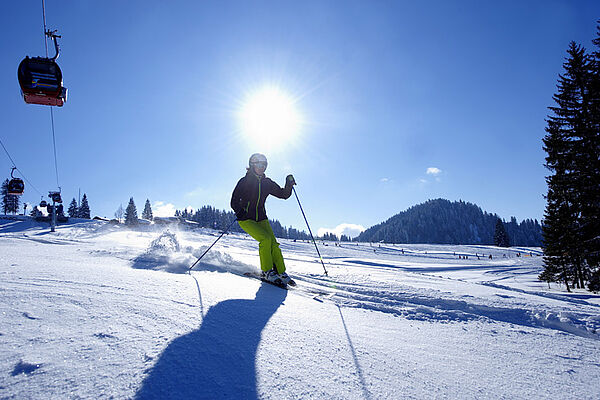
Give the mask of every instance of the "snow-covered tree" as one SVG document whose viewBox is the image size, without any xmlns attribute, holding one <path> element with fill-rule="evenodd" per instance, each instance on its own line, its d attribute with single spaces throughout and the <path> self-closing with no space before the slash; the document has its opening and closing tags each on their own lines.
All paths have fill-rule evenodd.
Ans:
<svg viewBox="0 0 600 400">
<path fill-rule="evenodd" d="M 145 205 L 144 209 L 142 213 L 142 218 L 149 220 L 151 220 L 153 219 L 153 215 L 149 199 L 147 199 Z"/>
<path fill-rule="evenodd" d="M 125 224 L 129 226 L 133 226 L 138 225 L 138 216 L 136 207 L 134 202 L 133 197 L 131 197 L 128 205 L 125 211 Z"/>
<path fill-rule="evenodd" d="M 82 198 L 81 204 L 78 211 L 78 218 L 91 219 L 90 210 L 87 197 L 85 193 L 84 194 Z"/>
<path fill-rule="evenodd" d="M 68 208 L 68 211 L 69 217 L 73 218 L 77 218 L 78 216 L 78 211 L 79 213 L 77 202 L 75 198 L 73 198 Z"/>
</svg>

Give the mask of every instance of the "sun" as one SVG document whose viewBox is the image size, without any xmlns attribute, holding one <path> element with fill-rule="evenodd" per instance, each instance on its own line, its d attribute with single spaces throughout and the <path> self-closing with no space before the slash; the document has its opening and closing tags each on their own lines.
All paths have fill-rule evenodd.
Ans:
<svg viewBox="0 0 600 400">
<path fill-rule="evenodd" d="M 294 140 L 299 133 L 302 125 L 302 119 L 296 107 L 296 103 L 292 97 L 277 87 L 269 86 L 258 90 L 250 94 L 243 103 L 239 115 L 242 132 L 250 142 L 264 149 L 276 149 Z"/>
</svg>

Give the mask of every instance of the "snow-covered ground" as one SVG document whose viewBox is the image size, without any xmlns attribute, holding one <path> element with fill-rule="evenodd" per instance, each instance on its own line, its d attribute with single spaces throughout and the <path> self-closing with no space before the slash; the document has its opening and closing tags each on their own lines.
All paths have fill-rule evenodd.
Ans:
<svg viewBox="0 0 600 400">
<path fill-rule="evenodd" d="M 215 231 L 146 226 L 135 231 L 97 221 L 77 221 L 58 227 L 56 234 L 30 220 L 0 219 L 0 399 L 90 398 L 187 399 L 203 398 L 282 399 L 521 398 L 600 399 L 600 296 L 584 291 L 571 293 L 535 280 L 542 267 L 541 249 L 502 249 L 489 246 L 318 244 L 330 276 L 325 276 L 313 243 L 280 240 L 288 268 L 299 284 L 289 292 L 242 275 L 258 268 L 257 244 L 246 235 L 226 234 L 189 275 L 186 268 L 219 236 Z"/>
</svg>

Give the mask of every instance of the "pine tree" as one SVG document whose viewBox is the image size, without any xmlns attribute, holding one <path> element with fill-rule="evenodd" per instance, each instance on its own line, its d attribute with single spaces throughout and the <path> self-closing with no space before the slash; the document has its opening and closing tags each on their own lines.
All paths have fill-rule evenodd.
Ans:
<svg viewBox="0 0 600 400">
<path fill-rule="evenodd" d="M 4 214 L 8 214 L 8 211 L 10 207 L 10 201 L 8 191 L 8 187 L 9 181 L 7 178 L 2 184 L 0 196 L 1 196 L 2 204 L 2 213 Z"/>
<path fill-rule="evenodd" d="M 564 201 L 560 200 L 564 196 L 556 194 L 557 189 L 552 186 L 550 178 L 548 193 L 546 197 L 547 203 L 543 228 L 544 242 L 544 271 L 540 274 L 539 279 L 547 282 L 564 282 L 569 292 L 570 288 L 569 283 L 573 276 L 572 271 L 573 267 L 565 247 L 568 242 L 572 240 L 569 236 L 570 232 L 568 228 L 571 220 L 570 216 L 570 212 Z"/>
<path fill-rule="evenodd" d="M 18 213 L 19 206 L 20 200 L 18 195 L 13 195 L 9 194 L 8 188 L 9 184 L 9 180 L 7 179 L 2 183 L 1 191 L 0 195 L 2 204 L 2 210 L 4 214 L 12 213 L 14 214 Z"/>
<path fill-rule="evenodd" d="M 138 225 L 138 216 L 136 207 L 134 202 L 133 197 L 131 197 L 128 205 L 125 211 L 125 224 L 129 226 L 134 226 Z"/>
<path fill-rule="evenodd" d="M 596 27 L 597 33 L 596 37 L 592 42 L 596 48 L 591 55 L 590 81 L 588 94 L 589 116 L 589 123 L 582 139 L 582 152 L 578 160 L 582 168 L 583 184 L 579 187 L 582 207 L 581 212 L 582 223 L 581 227 L 584 251 L 584 255 L 591 275 L 589 284 L 590 288 L 596 287 L 595 291 L 599 290 L 598 285 L 600 281 L 600 19 Z"/>
<path fill-rule="evenodd" d="M 144 219 L 151 220 L 153 219 L 153 215 L 149 199 L 147 199 L 145 205 L 144 209 L 142 213 L 142 218 Z"/>
<path fill-rule="evenodd" d="M 79 212 L 76 199 L 74 198 L 73 197 L 72 201 L 69 206 L 68 211 L 69 217 L 73 218 L 77 218 L 79 213 Z"/>
<path fill-rule="evenodd" d="M 78 217 L 80 218 L 89 219 L 91 218 L 89 205 L 88 202 L 85 192 L 82 198 L 81 204 L 78 211 Z"/>
<path fill-rule="evenodd" d="M 509 247 L 510 245 L 510 240 L 508 235 L 505 229 L 504 224 L 500 218 L 498 218 L 496 223 L 494 237 L 494 243 L 496 246 L 503 247 Z"/>
<path fill-rule="evenodd" d="M 585 193 L 589 193 L 590 177 L 588 165 L 593 162 L 584 154 L 590 150 L 585 149 L 591 123 L 591 111 L 589 98 L 591 61 L 584 48 L 572 41 L 567 52 L 569 57 L 563 65 L 564 73 L 559 76 L 558 92 L 553 98 L 557 105 L 549 108 L 553 113 L 547 120 L 547 134 L 544 138 L 544 149 L 547 153 L 545 166 L 553 173 L 546 178 L 548 185 L 547 204 L 543 229 L 544 241 L 544 261 L 546 270 L 540 277 L 545 280 L 563 281 L 569 290 L 569 281 L 582 288 L 590 271 L 586 263 L 586 221 L 584 217 L 587 202 Z M 598 190 L 597 186 L 590 191 Z"/>
</svg>

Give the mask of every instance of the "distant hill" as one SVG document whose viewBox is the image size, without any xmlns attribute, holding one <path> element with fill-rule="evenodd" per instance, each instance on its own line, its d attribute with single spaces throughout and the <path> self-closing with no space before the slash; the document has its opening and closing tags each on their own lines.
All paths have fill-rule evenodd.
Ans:
<svg viewBox="0 0 600 400">
<path fill-rule="evenodd" d="M 462 201 L 454 202 L 444 199 L 435 199 L 412 207 L 392 217 L 386 221 L 370 228 L 361 233 L 355 240 L 359 241 L 397 243 L 454 244 L 494 244 L 494 232 L 498 215 L 485 212 L 475 204 Z M 513 246 L 542 246 L 542 235 L 541 226 L 537 220 L 526 219 L 519 224 L 513 216 L 509 222 L 504 221 L 506 230 Z"/>
</svg>

